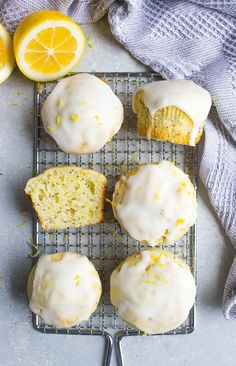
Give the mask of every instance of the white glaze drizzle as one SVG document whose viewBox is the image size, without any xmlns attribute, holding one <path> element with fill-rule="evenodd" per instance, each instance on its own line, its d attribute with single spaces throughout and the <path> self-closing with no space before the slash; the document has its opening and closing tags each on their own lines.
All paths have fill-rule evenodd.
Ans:
<svg viewBox="0 0 236 366">
<path fill-rule="evenodd" d="M 176 328 L 185 321 L 194 302 L 196 292 L 196 288 L 193 277 L 190 270 L 186 264 L 181 265 L 180 262 L 171 257 L 164 251 L 156 249 L 155 251 L 145 250 L 140 253 L 138 261 L 134 263 L 127 258 L 119 271 L 114 270 L 111 276 L 111 301 L 117 308 L 118 314 L 121 318 L 137 327 L 139 329 L 149 334 L 166 332 Z M 157 262 L 153 266 L 152 256 L 158 258 Z"/>
<path fill-rule="evenodd" d="M 113 208 L 115 216 L 122 226 L 128 232 L 130 236 L 137 240 L 146 242 L 153 246 L 157 245 L 159 240 L 164 236 L 166 237 L 166 243 L 173 243 L 186 232 L 189 227 L 196 221 L 196 207 L 197 207 L 195 190 L 187 175 L 181 170 L 174 166 L 172 162 L 163 161 L 158 164 L 151 164 L 141 165 L 135 173 L 127 178 L 122 188 L 117 184 L 114 191 L 113 200 L 116 194 L 116 190 L 122 189 L 121 198 L 123 199 Z"/>
<path fill-rule="evenodd" d="M 53 256 L 48 254 L 42 255 L 39 259 L 37 264 L 33 282 L 33 288 L 32 295 L 30 299 L 30 308 L 32 312 L 41 316 L 47 324 L 54 325 L 58 327 L 65 327 L 80 323 L 88 319 L 97 306 L 101 292 L 101 283 L 98 274 L 93 265 L 87 258 L 76 253 L 63 253 L 63 258 L 59 261 L 52 261 Z"/>
<path fill-rule="evenodd" d="M 42 108 L 41 114 L 45 129 L 56 141 L 60 148 L 64 151 L 70 153 L 91 153 L 97 151 L 118 132 L 123 121 L 123 106 L 119 99 L 113 92 L 107 83 L 96 77 L 89 74 L 83 73 L 62 79 L 47 98 Z"/>
<path fill-rule="evenodd" d="M 166 81 L 156 81 L 149 83 L 143 85 L 137 89 L 133 97 L 133 109 L 136 114 L 134 101 L 137 91 L 144 90 L 144 102 L 153 118 L 157 110 L 170 106 L 175 106 L 187 114 L 193 122 L 193 127 L 191 132 L 189 144 L 193 147 L 201 124 L 206 120 L 211 106 L 211 97 L 207 90 L 204 89 L 192 81 L 186 80 L 172 80 Z"/>
</svg>

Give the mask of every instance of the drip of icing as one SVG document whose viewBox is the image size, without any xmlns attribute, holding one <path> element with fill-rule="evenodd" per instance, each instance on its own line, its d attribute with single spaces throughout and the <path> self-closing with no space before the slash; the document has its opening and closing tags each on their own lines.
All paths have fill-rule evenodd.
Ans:
<svg viewBox="0 0 236 366">
<path fill-rule="evenodd" d="M 192 226 L 196 219 L 196 207 L 197 207 L 195 190 L 187 175 L 168 161 L 163 161 L 158 164 L 146 164 L 139 166 L 136 172 L 127 177 L 125 184 L 117 184 L 113 196 L 113 202 L 115 202 L 114 214 L 121 225 L 134 239 L 145 242 L 153 246 L 157 245 L 164 235 L 165 239 L 165 243 L 172 244 L 186 232 L 190 226 Z M 116 202 L 116 196 L 119 192 L 120 199 Z"/>
<path fill-rule="evenodd" d="M 59 253 L 55 255 L 46 254 L 41 256 L 36 266 L 33 282 L 32 294 L 30 300 L 30 308 L 32 312 L 41 316 L 46 323 L 60 327 L 70 326 L 75 324 L 79 324 L 83 321 L 87 320 L 91 314 L 96 309 L 101 293 L 101 283 L 98 275 L 92 263 L 84 256 L 74 253 Z"/>
<path fill-rule="evenodd" d="M 118 313 L 124 320 L 141 330 L 150 334 L 170 331 L 178 326 L 185 321 L 194 302 L 196 292 L 196 288 L 193 277 L 189 268 L 185 263 L 176 259 L 169 253 L 158 249 L 152 250 L 148 249 L 136 254 L 136 260 L 132 262 L 132 256 L 127 258 L 119 269 L 114 270 L 111 276 L 111 302 L 117 307 Z M 161 258 L 155 264 L 155 258 Z"/>
<path fill-rule="evenodd" d="M 90 74 L 83 73 L 62 79 L 47 98 L 42 108 L 41 114 L 45 129 L 56 141 L 60 148 L 67 153 L 90 153 L 98 151 L 112 136 L 118 132 L 123 121 L 123 106 L 119 99 L 108 85 L 100 79 Z"/>
<path fill-rule="evenodd" d="M 175 106 L 187 114 L 193 122 L 193 127 L 191 132 L 189 144 L 193 147 L 201 124 L 206 120 L 211 106 L 211 97 L 207 90 L 204 89 L 192 81 L 186 80 L 171 80 L 167 81 L 156 81 L 143 85 L 137 89 L 133 97 L 133 101 L 132 103 L 134 112 L 136 113 L 134 100 L 137 92 L 141 90 L 144 92 L 144 102 L 153 118 L 157 110 L 170 106 Z"/>
</svg>

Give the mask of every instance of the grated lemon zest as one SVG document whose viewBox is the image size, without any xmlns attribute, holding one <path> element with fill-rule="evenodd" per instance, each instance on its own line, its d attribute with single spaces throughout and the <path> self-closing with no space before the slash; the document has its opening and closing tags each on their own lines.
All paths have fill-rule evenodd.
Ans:
<svg viewBox="0 0 236 366">
<path fill-rule="evenodd" d="M 80 103 L 79 101 L 79 106 L 84 106 L 88 104 L 87 102 L 81 101 Z"/>
<path fill-rule="evenodd" d="M 153 281 L 146 280 L 144 281 L 148 284 L 157 286 L 157 283 Z"/>
<path fill-rule="evenodd" d="M 56 122 L 58 126 L 59 125 L 61 124 L 61 117 L 59 114 L 56 118 Z"/>
<path fill-rule="evenodd" d="M 170 281 L 169 281 L 162 277 L 158 275 L 154 275 L 155 278 L 160 281 L 167 284 L 171 284 Z"/>
<path fill-rule="evenodd" d="M 74 122 L 76 122 L 78 119 L 78 114 L 76 114 L 78 113 L 74 114 L 71 116 L 71 120 Z"/>
<path fill-rule="evenodd" d="M 53 132 L 54 130 L 54 128 L 50 125 L 47 126 L 48 132 Z"/>
<path fill-rule="evenodd" d="M 176 226 L 183 224 L 186 220 L 181 218 L 179 219 L 177 219 L 176 222 Z"/>
<path fill-rule="evenodd" d="M 25 219 L 24 221 L 18 224 L 17 227 L 21 228 L 25 226 L 27 222 Z"/>
<path fill-rule="evenodd" d="M 89 48 L 95 48 L 92 37 L 91 33 L 90 32 L 87 38 L 87 41 Z"/>
<path fill-rule="evenodd" d="M 65 104 L 64 103 L 62 100 L 59 100 L 58 103 L 58 107 L 63 108 Z"/>
<path fill-rule="evenodd" d="M 117 206 L 109 199 L 104 200 L 112 205 L 111 206 L 116 208 Z"/>
</svg>

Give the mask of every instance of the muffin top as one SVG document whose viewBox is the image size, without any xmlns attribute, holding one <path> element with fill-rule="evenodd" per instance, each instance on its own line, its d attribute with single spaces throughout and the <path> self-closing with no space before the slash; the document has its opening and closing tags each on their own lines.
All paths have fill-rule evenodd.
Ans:
<svg viewBox="0 0 236 366">
<path fill-rule="evenodd" d="M 76 253 L 63 252 L 59 253 L 42 255 L 39 259 L 37 264 L 31 272 L 28 283 L 28 294 L 30 302 L 30 307 L 31 311 L 38 315 L 48 324 L 54 325 L 58 327 L 66 327 L 81 323 L 82 321 L 87 320 L 92 313 L 96 308 L 100 298 L 101 292 L 101 283 L 98 274 L 93 265 L 86 256 L 82 256 Z"/>
<path fill-rule="evenodd" d="M 193 126 L 190 137 L 190 145 L 194 146 L 200 125 L 206 120 L 211 106 L 211 97 L 208 91 L 204 89 L 192 81 L 188 80 L 164 80 L 160 81 L 156 81 L 142 85 L 136 91 L 133 97 L 133 109 L 136 113 L 134 100 L 138 91 L 143 90 L 143 99 L 145 104 L 153 118 L 157 110 L 170 106 L 175 106 L 187 114 L 191 119 L 193 123 Z"/>
<path fill-rule="evenodd" d="M 186 263 L 174 257 L 171 253 L 154 248 L 134 253 L 123 261 L 112 273 L 110 282 L 111 288 L 111 301 L 117 308 L 117 312 L 122 319 L 139 329 L 150 334 L 166 332 L 176 328 L 185 321 L 194 302 L 196 292 L 196 288 L 193 277 L 189 268 Z"/>
<path fill-rule="evenodd" d="M 123 121 L 123 106 L 119 99 L 114 93 L 108 84 L 100 79 L 90 74 L 84 73 L 68 77 L 58 82 L 56 86 L 47 98 L 42 108 L 41 115 L 45 129 L 55 140 L 61 149 L 68 153 L 92 153 L 97 151 L 118 132 Z"/>
<path fill-rule="evenodd" d="M 141 165 L 131 171 L 116 184 L 115 191 L 113 195 L 113 208 L 114 214 L 117 219 L 130 236 L 137 240 L 153 246 L 166 243 L 171 244 L 181 237 L 196 220 L 196 210 L 197 206 L 195 190 L 188 176 L 181 170 L 168 161 L 163 161 L 159 163 L 150 163 Z"/>
</svg>

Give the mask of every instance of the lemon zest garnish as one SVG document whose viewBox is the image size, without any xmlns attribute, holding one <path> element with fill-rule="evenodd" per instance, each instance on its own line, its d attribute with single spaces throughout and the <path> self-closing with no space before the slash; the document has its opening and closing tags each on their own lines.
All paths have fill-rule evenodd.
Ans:
<svg viewBox="0 0 236 366">
<path fill-rule="evenodd" d="M 156 285 L 157 287 L 157 283 L 153 281 L 145 280 L 146 283 L 152 285 Z"/>
<path fill-rule="evenodd" d="M 162 282 L 167 284 L 171 284 L 170 281 L 169 281 L 162 277 L 158 275 L 154 275 L 155 278 Z"/>
<path fill-rule="evenodd" d="M 175 257 L 180 258 L 178 257 L 183 257 L 184 256 L 184 252 L 183 249 L 181 250 L 177 253 L 176 252 Z"/>
<path fill-rule="evenodd" d="M 113 231 L 112 234 L 113 237 L 116 238 L 117 238 L 118 234 L 117 232 Z"/>
<path fill-rule="evenodd" d="M 30 252 L 29 257 L 33 258 L 37 257 L 40 253 L 41 252 L 39 248 L 34 244 L 33 239 L 34 238 L 30 238 L 27 240 L 27 244 L 35 249 L 35 253 L 31 253 Z"/>
<path fill-rule="evenodd" d="M 94 44 L 93 43 L 92 34 L 91 36 L 90 32 L 87 38 L 87 43 L 90 49 L 91 48 L 95 48 Z"/>
<path fill-rule="evenodd" d="M 63 108 L 64 106 L 64 102 L 61 100 L 59 100 L 58 103 L 58 107 Z"/>
<path fill-rule="evenodd" d="M 54 130 L 52 126 L 51 125 L 47 125 L 47 128 L 48 132 L 53 132 Z"/>
<path fill-rule="evenodd" d="M 100 120 L 100 116 L 96 115 L 93 117 L 97 120 Z"/>
<path fill-rule="evenodd" d="M 18 224 L 17 227 L 21 228 L 25 226 L 27 222 L 25 219 L 24 221 Z"/>
<path fill-rule="evenodd" d="M 79 106 L 83 106 L 87 105 L 87 102 L 81 101 L 80 103 L 79 101 Z"/>
<path fill-rule="evenodd" d="M 155 194 L 154 193 L 153 198 L 158 199 L 160 198 L 160 194 Z"/>
<path fill-rule="evenodd" d="M 112 207 L 116 208 L 117 207 L 110 199 L 106 199 L 105 201 L 111 204 Z"/>
<path fill-rule="evenodd" d="M 182 182 L 181 185 L 182 186 L 186 186 L 186 182 Z"/>
<path fill-rule="evenodd" d="M 176 224 L 177 226 L 183 224 L 186 220 L 181 218 L 176 220 Z"/>
<path fill-rule="evenodd" d="M 163 254 L 162 251 L 161 251 L 159 255 L 158 256 L 157 258 L 155 255 L 151 255 L 151 258 L 154 263 L 158 264 L 160 261 Z"/>
<path fill-rule="evenodd" d="M 58 126 L 59 125 L 61 124 L 61 117 L 59 114 L 56 118 L 56 122 Z"/>
<path fill-rule="evenodd" d="M 78 119 L 78 114 L 76 114 L 78 113 L 74 114 L 71 116 L 71 120 L 74 122 L 76 122 Z"/>
<path fill-rule="evenodd" d="M 130 158 L 130 162 L 137 163 L 139 162 L 138 159 L 139 161 L 138 152 L 135 152 L 131 154 Z"/>
<path fill-rule="evenodd" d="M 119 166 L 119 170 L 121 174 L 125 174 L 126 173 L 126 169 L 125 164 L 122 164 Z"/>
<path fill-rule="evenodd" d="M 77 273 L 74 278 L 74 279 L 76 282 L 75 281 L 75 285 L 77 288 L 80 284 L 79 279 L 80 277 Z"/>
</svg>

